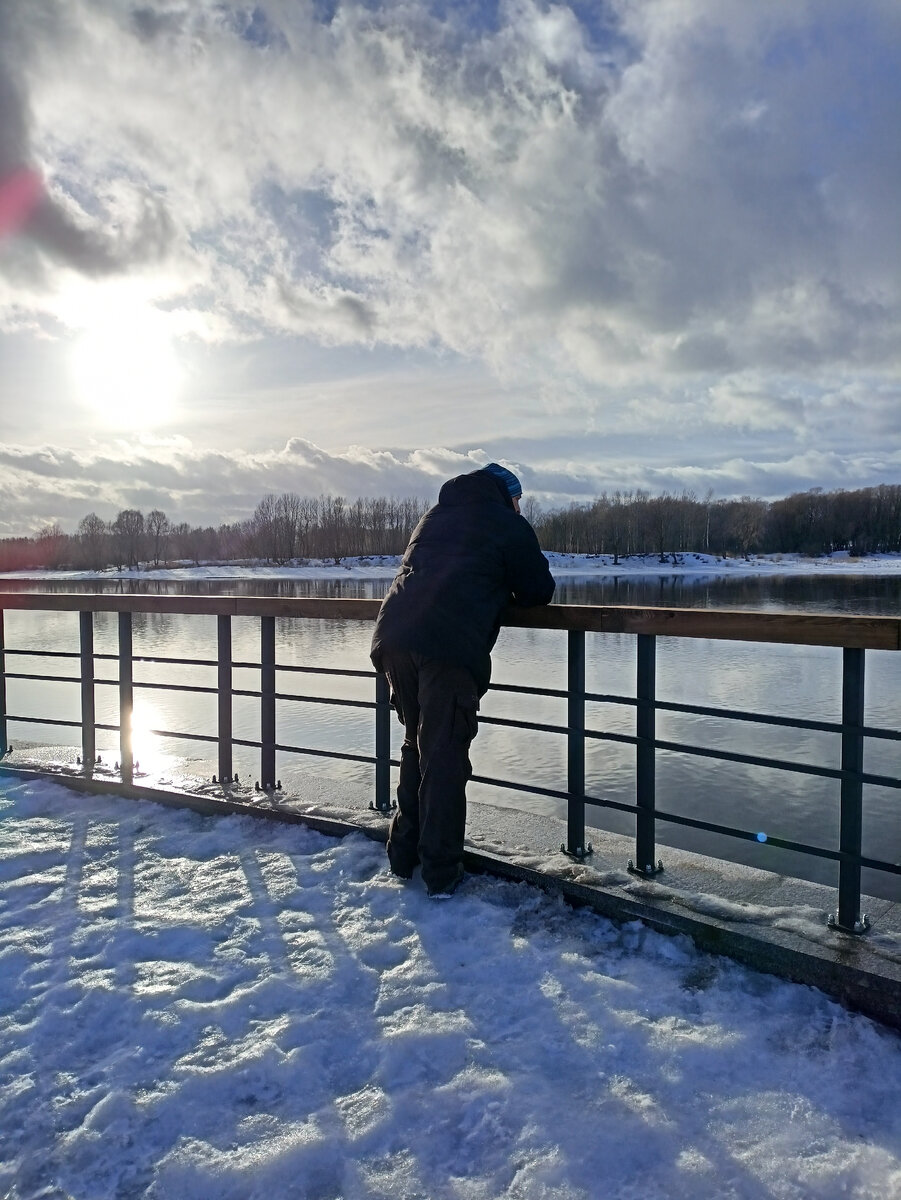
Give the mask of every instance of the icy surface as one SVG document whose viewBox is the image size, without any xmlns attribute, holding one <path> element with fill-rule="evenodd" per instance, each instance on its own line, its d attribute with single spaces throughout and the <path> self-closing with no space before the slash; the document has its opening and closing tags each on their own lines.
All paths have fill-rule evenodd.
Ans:
<svg viewBox="0 0 901 1200">
<path fill-rule="evenodd" d="M 616 565 L 611 555 L 564 554 L 548 551 L 547 556 L 553 575 L 558 579 L 591 578 L 601 576 L 687 576 L 697 579 L 733 578 L 738 576 L 833 575 L 901 575 L 901 554 L 875 554 L 854 559 L 844 552 L 812 558 L 797 554 L 753 555 L 746 559 L 691 552 L 679 553 L 674 560 L 670 555 L 662 564 L 657 554 L 622 557 Z M 138 570 L 80 571 L 30 570 L 0 573 L 0 578 L 21 578 L 63 581 L 101 578 L 166 580 L 315 579 L 357 578 L 366 579 L 392 579 L 400 564 L 400 556 L 365 556 L 340 559 L 315 559 L 281 567 L 264 564 L 183 565 Z"/>
<path fill-rule="evenodd" d="M 404 885 L 386 873 L 383 847 L 359 835 L 337 841 L 297 826 L 199 815 L 116 798 L 75 796 L 51 783 L 0 781 L 0 1195 L 7 1197 L 170 1197 L 174 1200 L 385 1198 L 480 1200 L 499 1198 L 896 1198 L 901 1192 L 901 1044 L 897 1036 L 845 1011 L 814 990 L 765 977 L 633 923 L 619 928 L 589 911 L 574 912 L 527 886 L 470 876 L 452 902 L 429 902 L 418 879 Z"/>
</svg>

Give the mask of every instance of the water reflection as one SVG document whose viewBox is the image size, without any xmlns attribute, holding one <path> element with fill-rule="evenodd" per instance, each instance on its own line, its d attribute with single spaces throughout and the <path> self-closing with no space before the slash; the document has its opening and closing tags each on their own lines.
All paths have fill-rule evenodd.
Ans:
<svg viewBox="0 0 901 1200">
<path fill-rule="evenodd" d="M 826 648 L 658 639 L 658 698 L 667 701 L 833 722 L 840 717 L 842 651 Z M 661 750 L 657 767 L 658 806 L 667 813 L 719 822 L 828 848 L 838 846 L 839 782 L 758 765 L 729 763 Z M 324 667 L 367 671 L 370 622 L 277 618 L 278 692 L 294 698 L 277 702 L 278 741 L 284 745 L 365 755 L 374 754 L 373 710 L 330 706 L 320 702 L 332 698 L 372 703 L 374 680 L 309 674 L 285 668 Z M 144 686 L 162 683 L 216 689 L 216 618 L 155 613 L 133 616 L 135 660 L 164 657 L 207 661 L 210 665 L 174 665 L 135 661 L 135 757 L 146 767 L 176 753 L 210 776 L 216 770 L 215 745 L 158 736 L 152 730 L 215 736 L 217 713 L 214 693 L 163 691 Z M 898 615 L 901 578 L 820 577 L 707 580 L 623 578 L 567 581 L 559 586 L 556 601 Z M 836 735 L 660 711 L 658 738 L 811 765 L 839 766 L 840 744 Z M 563 735 L 483 725 L 472 753 L 477 774 L 555 789 L 566 788 L 566 744 Z M 635 639 L 619 634 L 587 637 L 586 681 L 589 692 L 621 700 L 590 701 L 587 716 L 591 730 L 632 735 L 635 723 Z M 220 594 L 378 598 L 389 581 L 348 578 L 337 580 L 99 581 L 99 590 L 172 595 Z M 564 689 L 566 684 L 566 636 L 552 631 L 503 629 L 495 655 L 494 682 Z M 80 731 L 43 722 L 79 719 L 78 684 L 7 681 L 9 711 L 36 718 L 36 724 L 12 724 L 12 738 L 77 746 Z M 721 836 L 660 823 L 659 842 L 835 883 L 836 867 L 827 861 L 804 860 L 766 844 L 727 841 Z M 588 794 L 601 799 L 633 804 L 635 788 L 634 748 L 590 739 L 586 756 Z M 22 650 L 78 650 L 78 614 L 8 611 L 5 616 L 7 645 Z M 866 719 L 871 726 L 901 729 L 901 654 L 871 652 L 867 654 Z M 864 854 L 893 861 L 901 859 L 897 789 L 865 787 Z M 114 613 L 94 616 L 98 723 L 118 724 L 115 664 L 119 624 Z M 491 692 L 483 701 L 483 714 L 565 727 L 564 700 Z M 259 659 L 261 629 L 254 618 L 233 618 L 234 689 L 252 692 L 260 687 Z M 372 786 L 372 769 L 366 765 L 279 754 L 276 771 L 287 787 L 305 772 Z M 474 784 L 472 798 L 562 816 L 564 803 Z M 876 774 L 899 774 L 899 742 L 869 739 L 865 767 Z M 234 737 L 260 739 L 259 702 L 253 696 L 234 697 Z M 10 656 L 6 669 L 21 673 L 48 672 L 77 679 L 78 662 Z M 590 813 L 591 822 L 631 836 L 635 828 L 630 816 L 599 808 Z M 235 769 L 244 781 L 259 778 L 259 754 L 250 748 L 235 747 Z M 94 591 L 96 583 L 18 583 L 21 590 Z M 865 871 L 865 889 L 897 899 L 901 890 L 894 879 L 876 881 Z M 99 731 L 98 748 L 116 754 L 116 733 Z M 393 755 L 399 754 L 401 727 L 392 722 Z"/>
<path fill-rule="evenodd" d="M 901 607 L 901 575 L 878 577 L 804 574 L 780 576 L 638 576 L 626 573 L 620 576 L 563 576 L 558 583 L 553 603 L 598 604 L 815 612 L 897 616 Z M 178 580 L 124 579 L 108 576 L 95 580 L 40 580 L 0 579 L 0 591 L 100 592 L 106 594 L 170 595 L 221 595 L 363 599 L 382 598 L 391 580 L 352 577 L 333 579 L 206 579 Z"/>
</svg>

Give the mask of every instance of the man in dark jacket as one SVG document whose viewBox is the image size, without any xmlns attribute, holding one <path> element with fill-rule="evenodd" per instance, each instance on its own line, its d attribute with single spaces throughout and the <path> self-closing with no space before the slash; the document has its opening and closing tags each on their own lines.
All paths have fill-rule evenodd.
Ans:
<svg viewBox="0 0 901 1200">
<path fill-rule="evenodd" d="M 448 481 L 440 490 L 438 504 L 427 512 L 412 534 L 399 571 L 380 609 L 370 651 L 375 668 L 388 676 L 394 705 L 405 730 L 397 794 L 398 806 L 389 831 L 388 856 L 393 873 L 407 879 L 419 863 L 430 897 L 450 896 L 461 879 L 465 824 L 465 787 L 472 773 L 468 749 L 476 734 L 479 699 L 488 688 L 491 666 L 490 653 L 498 636 L 501 612 L 509 605 L 532 606 L 550 603 L 555 584 L 532 527 L 518 512 L 522 488 L 513 473 L 495 463 Z"/>
</svg>

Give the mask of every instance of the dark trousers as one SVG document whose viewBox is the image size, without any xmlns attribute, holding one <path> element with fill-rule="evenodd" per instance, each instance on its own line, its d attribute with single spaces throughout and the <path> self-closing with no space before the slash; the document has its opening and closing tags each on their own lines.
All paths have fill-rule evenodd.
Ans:
<svg viewBox="0 0 901 1200">
<path fill-rule="evenodd" d="M 423 879 L 430 891 L 453 885 L 462 862 L 466 814 L 465 787 L 472 773 L 468 749 L 477 732 L 478 690 L 469 670 L 411 652 L 383 653 L 382 663 L 393 693 L 392 702 L 405 729 L 397 794 L 398 806 L 389 830 L 388 855 L 393 872 L 407 877 L 420 862 Z"/>
</svg>

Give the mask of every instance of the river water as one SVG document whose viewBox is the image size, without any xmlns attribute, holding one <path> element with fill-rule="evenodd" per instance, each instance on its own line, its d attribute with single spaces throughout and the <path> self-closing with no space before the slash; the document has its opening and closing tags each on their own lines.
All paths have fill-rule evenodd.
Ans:
<svg viewBox="0 0 901 1200">
<path fill-rule="evenodd" d="M 658 638 L 657 689 L 658 699 L 832 722 L 840 719 L 842 654 L 834 649 Z M 838 845 L 839 783 L 834 780 L 662 751 L 657 755 L 657 805 L 664 811 L 836 849 Z M 901 607 L 901 577 L 804 576 L 729 579 L 605 577 L 561 582 L 554 601 L 562 603 L 652 605 L 897 616 Z M 838 735 L 659 712 L 657 738 L 836 768 L 841 764 Z M 216 697 L 140 689 L 135 694 L 135 755 L 151 773 L 171 755 L 183 757 L 191 770 L 211 775 L 216 769 L 215 746 L 159 736 L 153 730 L 215 734 Z M 133 591 L 148 594 L 237 594 L 379 598 L 390 582 L 349 577 L 341 580 L 48 582 L 0 581 L 0 590 Z M 566 742 L 562 735 L 482 724 L 471 754 L 476 774 L 557 789 L 566 787 Z M 373 712 L 304 701 L 278 701 L 277 722 L 279 744 L 372 755 L 374 746 Z M 369 622 L 277 620 L 278 665 L 368 669 Z M 566 634 L 549 631 L 503 629 L 493 656 L 495 683 L 560 688 L 566 687 Z M 657 841 L 829 883 L 838 877 L 834 863 L 659 822 Z M 134 615 L 134 655 L 216 659 L 216 619 L 138 613 Z M 635 639 L 629 635 L 587 635 L 587 689 L 591 692 L 635 697 Z M 76 651 L 79 643 L 77 613 L 6 612 L 6 648 Z M 634 804 L 634 747 L 608 742 L 587 742 L 587 793 L 604 799 Z M 864 855 L 893 862 L 901 860 L 901 791 L 868 785 L 864 789 Z M 865 721 L 870 726 L 901 730 L 901 653 L 867 652 Z M 78 720 L 78 685 L 7 680 L 8 712 L 23 717 Z M 565 726 L 565 700 L 489 691 L 482 703 L 482 714 Z M 372 701 L 373 681 L 279 672 L 279 693 Z M 278 772 L 286 788 L 303 773 L 371 787 L 372 767 L 308 756 L 279 755 Z M 135 681 L 215 686 L 215 669 L 137 663 Z M 563 816 L 565 803 L 472 783 L 471 799 Z M 588 728 L 633 735 L 634 706 L 589 703 Z M 11 721 L 11 741 L 78 746 L 79 730 Z M 864 769 L 874 774 L 901 775 L 901 742 L 867 738 Z M 233 620 L 234 660 L 259 661 L 259 624 L 249 617 Z M 78 664 L 16 655 L 7 658 L 7 671 L 76 675 Z M 250 697 L 235 697 L 234 736 L 254 740 L 260 736 L 258 703 Z M 588 823 L 631 836 L 635 826 L 630 816 L 592 806 Z M 116 653 L 115 614 L 95 615 L 95 652 Z M 864 891 L 901 900 L 899 878 L 864 871 Z M 97 687 L 97 721 L 113 725 L 119 720 L 116 688 Z M 244 781 L 259 778 L 257 751 L 235 747 L 235 769 Z M 236 668 L 234 688 L 259 689 L 259 670 Z M 100 732 L 97 745 L 111 758 L 117 750 L 116 734 Z M 115 663 L 100 662 L 97 677 L 115 680 Z M 393 721 L 393 755 L 397 758 L 401 727 Z"/>
</svg>

